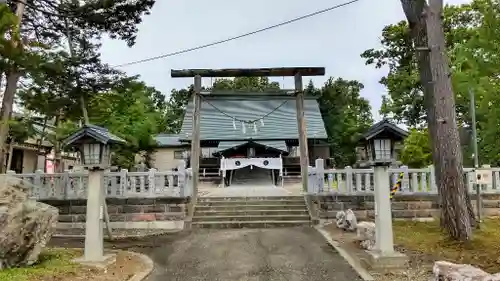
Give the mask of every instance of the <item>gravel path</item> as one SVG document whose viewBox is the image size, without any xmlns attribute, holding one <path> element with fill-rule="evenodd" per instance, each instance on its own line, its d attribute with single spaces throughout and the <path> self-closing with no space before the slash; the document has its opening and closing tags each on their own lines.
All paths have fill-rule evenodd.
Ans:
<svg viewBox="0 0 500 281">
<path fill-rule="evenodd" d="M 105 244 L 109 247 L 131 250 L 144 253 L 150 256 L 155 261 L 155 270 L 147 281 L 155 281 L 174 280 L 183 281 L 195 280 L 220 281 L 256 280 L 269 281 L 322 281 L 327 280 L 331 281 L 342 280 L 357 281 L 361 280 L 345 260 L 326 243 L 324 239 L 315 229 L 307 227 L 290 228 L 250 229 L 220 230 L 198 230 L 162 236 L 132 240 L 123 240 Z M 77 241 L 73 239 L 53 239 L 52 245 L 72 247 L 81 246 L 82 241 Z"/>
</svg>

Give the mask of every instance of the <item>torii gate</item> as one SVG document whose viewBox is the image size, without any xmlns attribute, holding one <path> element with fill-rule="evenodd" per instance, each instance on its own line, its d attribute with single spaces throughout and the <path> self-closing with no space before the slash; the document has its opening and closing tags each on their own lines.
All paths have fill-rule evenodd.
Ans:
<svg viewBox="0 0 500 281">
<path fill-rule="evenodd" d="M 286 77 L 295 76 L 295 89 L 297 120 L 299 137 L 300 161 L 303 191 L 307 191 L 309 158 L 308 157 L 307 134 L 306 123 L 304 113 L 304 104 L 303 81 L 302 77 L 307 76 L 321 76 L 325 75 L 325 67 L 283 67 L 281 68 L 265 68 L 243 69 L 193 69 L 171 70 L 171 78 L 181 78 L 194 77 L 193 116 L 193 121 L 191 141 L 191 166 L 193 174 L 193 193 L 191 202 L 195 203 L 197 201 L 198 193 L 200 151 L 200 122 L 201 100 L 200 95 L 202 86 L 201 81 L 201 77 Z M 192 217 L 195 208 L 188 208 L 188 217 Z"/>
</svg>

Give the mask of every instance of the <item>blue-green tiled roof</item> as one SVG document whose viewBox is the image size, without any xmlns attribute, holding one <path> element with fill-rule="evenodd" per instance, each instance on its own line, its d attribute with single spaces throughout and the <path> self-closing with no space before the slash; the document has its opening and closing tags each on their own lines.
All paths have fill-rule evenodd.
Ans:
<svg viewBox="0 0 500 281">
<path fill-rule="evenodd" d="M 160 134 L 155 136 L 155 139 L 159 147 L 179 146 L 183 145 L 179 140 L 179 136 L 176 134 Z"/>
<path fill-rule="evenodd" d="M 298 134 L 295 98 L 290 96 L 267 96 L 262 94 L 240 93 L 237 95 L 203 95 L 202 99 L 201 114 L 200 136 L 201 140 L 271 140 L 298 139 Z M 316 99 L 305 99 L 304 104 L 307 133 L 308 137 L 318 139 L 327 138 L 327 136 Z M 191 101 L 187 107 L 181 131 L 179 135 L 181 140 L 191 140 L 192 116 L 193 105 Z M 267 117 L 263 118 L 264 126 L 259 122 L 256 123 L 257 127 L 256 133 L 252 124 L 246 124 L 246 133 L 242 133 L 241 122 L 235 122 L 236 128 L 234 130 L 232 117 L 242 120 L 254 120 L 269 114 Z"/>
<path fill-rule="evenodd" d="M 259 141 L 255 141 L 255 143 L 270 147 L 284 151 L 287 151 L 287 146 L 285 142 L 285 141 L 276 140 L 264 141 L 266 140 L 263 140 Z M 243 145 L 249 142 L 247 141 L 221 141 L 218 146 L 218 150 L 220 151 Z"/>
<path fill-rule="evenodd" d="M 64 146 L 72 144 L 77 141 L 85 137 L 90 137 L 102 143 L 106 144 L 110 143 L 121 144 L 125 144 L 126 142 L 125 140 L 109 132 L 106 128 L 90 124 L 86 124 L 81 128 L 68 137 L 62 142 Z"/>
</svg>

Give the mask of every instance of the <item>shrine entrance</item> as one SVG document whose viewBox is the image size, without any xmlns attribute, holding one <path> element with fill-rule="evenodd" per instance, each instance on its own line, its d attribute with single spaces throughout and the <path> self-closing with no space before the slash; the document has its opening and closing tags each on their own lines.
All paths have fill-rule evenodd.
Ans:
<svg viewBox="0 0 500 281">
<path fill-rule="evenodd" d="M 302 187 L 303 191 L 307 191 L 309 157 L 308 148 L 308 138 L 306 126 L 303 84 L 303 76 L 323 76 L 325 73 L 325 67 L 282 67 L 276 68 L 234 69 L 193 69 L 171 70 L 171 78 L 181 78 L 194 77 L 194 85 L 192 93 L 192 119 L 191 132 L 186 134 L 191 146 L 190 160 L 190 166 L 192 170 L 192 195 L 188 209 L 188 217 L 192 218 L 197 200 L 200 169 L 201 151 L 200 143 L 202 135 L 200 130 L 201 126 L 202 94 L 202 78 L 245 77 L 294 77 L 295 90 L 289 91 L 281 90 L 294 96 L 297 130 L 297 134 L 286 136 L 281 134 L 280 126 L 275 127 L 272 133 L 275 137 L 267 138 L 269 141 L 273 140 L 294 139 L 298 140 L 300 155 L 300 160 Z M 281 170 L 282 163 L 280 158 L 246 158 L 246 160 L 241 159 L 240 166 L 244 163 L 247 166 L 255 166 L 260 168 L 269 169 L 266 167 L 277 167 L 269 170 Z M 233 170 L 238 170 L 229 163 L 236 165 L 236 160 L 229 158 L 225 163 L 224 171 Z M 246 129 L 247 124 L 251 124 L 255 127 L 256 123 L 255 120 L 239 120 Z M 219 126 L 212 123 L 213 127 L 203 129 L 204 134 L 214 130 Z M 224 139 L 227 141 L 244 140 L 247 138 L 235 137 Z M 278 106 L 265 114 L 259 120 L 266 117 L 271 114 L 281 106 Z M 293 126 L 289 122 L 286 126 Z M 212 140 L 219 139 L 214 136 Z M 236 127 L 234 122 L 232 128 Z M 264 139 L 262 137 L 253 139 Z M 290 121 L 289 117 L 286 121 Z M 243 129 L 243 133 L 247 130 Z"/>
<path fill-rule="evenodd" d="M 282 175 L 283 166 L 281 157 L 275 158 L 223 158 L 221 160 L 221 167 L 220 169 L 223 176 L 225 186 L 239 186 L 243 187 L 252 185 L 275 186 L 282 185 Z"/>
</svg>

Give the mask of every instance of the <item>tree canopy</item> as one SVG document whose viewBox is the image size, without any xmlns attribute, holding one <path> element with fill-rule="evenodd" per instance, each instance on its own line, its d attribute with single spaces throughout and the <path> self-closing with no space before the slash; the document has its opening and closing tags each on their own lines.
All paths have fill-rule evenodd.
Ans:
<svg viewBox="0 0 500 281">
<path fill-rule="evenodd" d="M 145 133 L 162 131 L 165 124 L 164 118 L 152 117 L 153 113 L 159 115 L 164 114 L 165 104 L 164 96 L 153 88 L 148 87 L 134 77 L 129 77 L 102 62 L 100 56 L 101 38 L 106 35 L 113 39 L 124 40 L 129 47 L 135 43 L 136 35 L 143 16 L 148 14 L 155 2 L 154 0 L 95 0 L 82 2 L 73 0 L 64 1 L 48 0 L 37 2 L 27 1 L 22 23 L 14 14 L 18 5 L 18 1 L 8 0 L 7 5 L 0 5 L 0 85 L 4 76 L 7 82 L 3 96 L 2 121 L 0 128 L 0 164 L 4 160 L 5 146 L 4 141 L 6 129 L 11 122 L 5 122 L 10 118 L 14 94 L 22 107 L 52 120 L 56 127 L 62 126 L 51 139 L 54 143 L 56 152 L 56 170 L 60 170 L 60 139 L 84 116 L 93 115 L 93 120 L 83 118 L 85 123 L 89 121 L 103 123 L 103 118 L 107 117 L 124 122 L 128 121 L 127 126 L 117 126 L 116 123 L 103 124 L 119 134 L 126 135 L 131 144 L 128 151 L 145 148 L 145 144 L 150 142 L 151 135 Z M 129 124 L 133 121 L 124 119 L 135 116 L 141 123 Z M 103 104 L 114 106 L 109 110 L 104 110 Z M 124 109 L 125 102 L 135 105 Z M 18 88 L 17 82 L 20 77 L 21 83 Z M 156 123 L 149 123 L 153 118 Z"/>
<path fill-rule="evenodd" d="M 500 165 L 498 157 L 500 150 L 493 140 L 500 136 L 500 116 L 496 109 L 498 103 L 499 77 L 500 61 L 498 57 L 500 36 L 500 31 L 491 27 L 500 25 L 500 0 L 474 0 L 470 3 L 459 5 L 447 5 L 444 9 L 444 25 L 448 54 L 450 58 L 452 80 L 455 97 L 458 122 L 461 127 L 469 127 L 471 120 L 469 90 L 475 95 L 480 162 L 495 165 Z M 398 23 L 386 26 L 382 31 L 381 42 L 383 48 L 367 50 L 360 55 L 366 59 L 366 63 L 378 68 L 385 67 L 390 71 L 379 81 L 388 89 L 388 94 L 383 97 L 383 103 L 380 111 L 382 115 L 413 128 L 425 127 L 427 114 L 424 105 L 423 93 L 419 77 L 414 45 L 406 21 L 402 21 Z M 471 160 L 470 148 L 464 147 L 468 154 L 463 158 Z"/>
<path fill-rule="evenodd" d="M 330 146 L 330 152 L 336 166 L 341 167 L 352 165 L 356 162 L 356 147 L 360 137 L 373 123 L 371 112 L 371 107 L 368 101 L 360 96 L 360 92 L 364 86 L 360 82 L 352 80 L 345 80 L 341 78 L 335 79 L 331 76 L 325 83 L 322 88 L 316 88 L 311 81 L 305 89 L 305 94 L 317 96 L 320 110 L 328 136 L 328 142 Z"/>
</svg>

